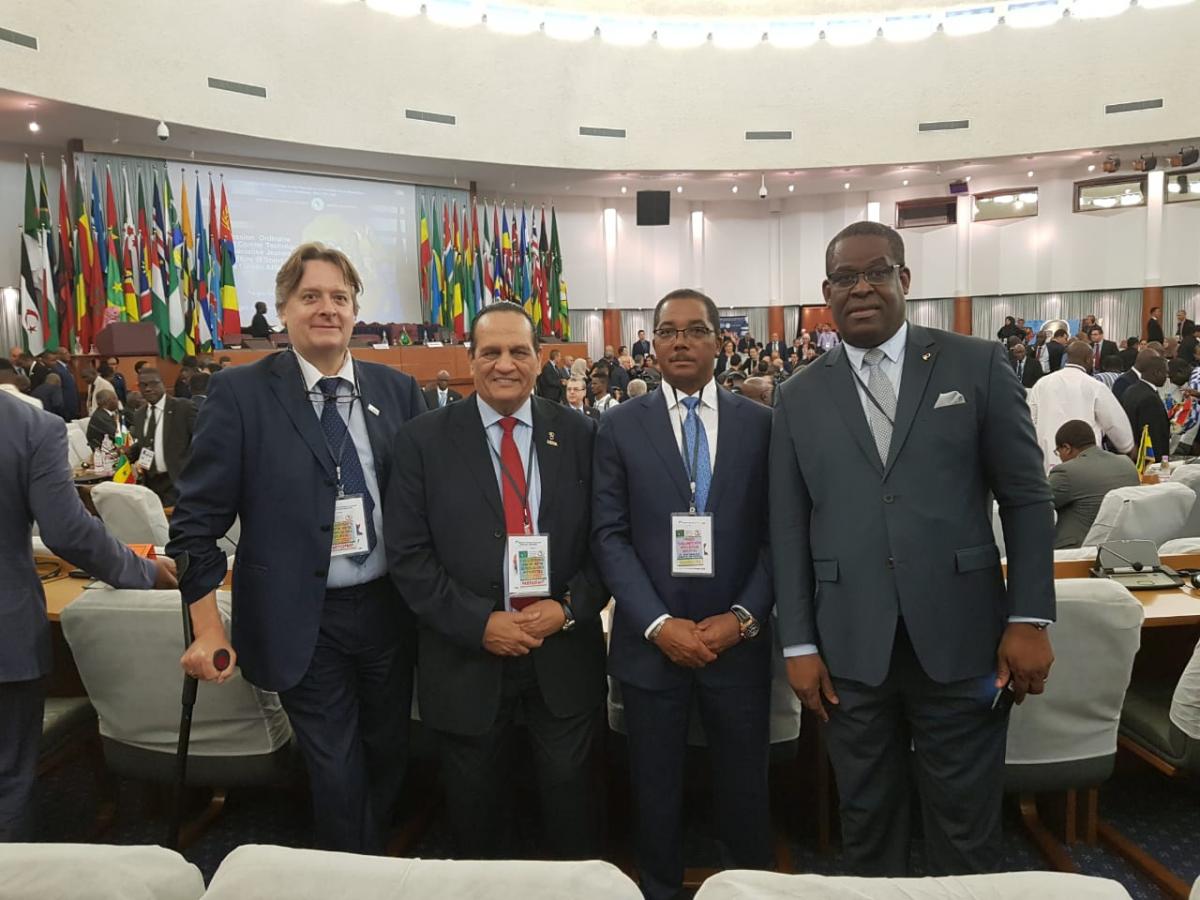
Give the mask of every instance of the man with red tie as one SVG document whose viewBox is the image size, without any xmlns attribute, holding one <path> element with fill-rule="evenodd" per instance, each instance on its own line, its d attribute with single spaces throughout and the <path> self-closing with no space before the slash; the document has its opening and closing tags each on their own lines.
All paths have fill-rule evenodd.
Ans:
<svg viewBox="0 0 1200 900">
<path fill-rule="evenodd" d="M 486 306 L 472 322 L 469 350 L 475 393 L 466 400 L 432 411 L 406 425 L 397 436 L 392 455 L 393 474 L 384 504 L 384 525 L 391 577 L 419 622 L 418 699 L 423 723 L 436 733 L 451 824 L 460 858 L 509 857 L 516 784 L 535 779 L 547 854 L 564 858 L 589 858 L 601 855 L 598 796 L 591 766 L 600 731 L 606 689 L 604 640 L 598 614 L 610 598 L 591 559 L 589 537 L 594 421 L 532 394 L 539 370 L 538 339 L 531 319 L 519 305 L 501 302 Z M 524 723 L 528 742 L 511 741 L 517 723 Z"/>
</svg>

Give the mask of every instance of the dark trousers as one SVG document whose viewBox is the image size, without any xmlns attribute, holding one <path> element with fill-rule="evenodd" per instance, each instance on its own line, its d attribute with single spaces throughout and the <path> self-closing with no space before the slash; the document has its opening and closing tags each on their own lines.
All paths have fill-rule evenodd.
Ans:
<svg viewBox="0 0 1200 900">
<path fill-rule="evenodd" d="M 298 684 L 279 695 L 290 720 L 310 778 L 317 847 L 324 849 L 377 854 L 383 850 L 383 832 L 394 812 L 406 770 L 416 630 L 408 610 L 386 577 L 358 587 L 327 591 L 316 646 L 307 672 Z"/>
<path fill-rule="evenodd" d="M 150 489 L 158 496 L 164 507 L 174 506 L 178 499 L 178 494 L 168 473 L 162 472 L 148 472 L 141 476 L 141 483 Z"/>
<path fill-rule="evenodd" d="M 682 830 L 684 770 L 688 725 L 695 696 L 711 759 L 716 826 L 730 865 L 737 868 L 767 868 L 772 864 L 768 788 L 769 720 L 770 682 L 749 686 L 708 687 L 694 680 L 689 685 L 663 690 L 647 690 L 621 682 L 627 730 L 636 828 L 636 859 L 643 895 L 650 900 L 674 898 L 681 889 L 683 876 Z"/>
<path fill-rule="evenodd" d="M 552 857 L 567 859 L 599 858 L 602 853 L 598 790 L 593 756 L 597 740 L 599 710 L 558 718 L 545 705 L 531 656 L 505 658 L 500 706 L 492 727 L 482 735 L 468 736 L 438 732 L 443 778 L 450 820 L 460 858 L 502 858 L 513 855 L 510 838 L 513 830 L 506 814 L 514 809 L 515 782 L 524 775 L 518 754 L 530 756 L 538 793 L 545 847 Z M 517 724 L 525 725 L 529 742 L 515 740 Z"/>
<path fill-rule="evenodd" d="M 35 781 L 42 725 L 45 685 L 44 679 L 0 683 L 0 842 L 32 841 L 33 837 L 30 803 Z"/>
<path fill-rule="evenodd" d="M 832 707 L 827 732 L 828 746 L 840 797 L 844 857 L 850 872 L 866 876 L 905 876 L 909 868 L 912 793 L 915 788 L 921 807 L 929 876 L 992 872 L 999 862 L 1004 765 L 1008 710 L 993 710 L 994 674 L 945 684 L 932 681 L 922 669 L 902 622 L 898 623 L 888 676 L 878 688 L 841 678 L 832 679 L 841 704 Z"/>
</svg>

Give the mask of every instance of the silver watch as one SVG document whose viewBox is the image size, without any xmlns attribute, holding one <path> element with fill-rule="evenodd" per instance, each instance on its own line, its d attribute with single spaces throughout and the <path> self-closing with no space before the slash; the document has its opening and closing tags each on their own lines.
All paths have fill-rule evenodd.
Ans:
<svg viewBox="0 0 1200 900">
<path fill-rule="evenodd" d="M 738 620 L 741 640 L 749 640 L 758 636 L 761 630 L 758 622 L 750 612 L 740 605 L 731 606 L 731 611 Z"/>
</svg>

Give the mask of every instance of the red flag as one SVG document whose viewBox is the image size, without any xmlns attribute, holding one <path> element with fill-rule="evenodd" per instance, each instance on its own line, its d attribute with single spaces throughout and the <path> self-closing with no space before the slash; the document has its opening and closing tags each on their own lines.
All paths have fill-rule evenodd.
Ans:
<svg viewBox="0 0 1200 900">
<path fill-rule="evenodd" d="M 70 236 L 71 228 L 71 218 L 66 190 L 67 176 L 65 157 L 61 160 L 61 169 L 59 199 L 59 282 L 56 286 L 60 305 L 60 346 L 74 352 L 75 320 L 75 310 L 74 287 L 75 279 Z"/>
</svg>

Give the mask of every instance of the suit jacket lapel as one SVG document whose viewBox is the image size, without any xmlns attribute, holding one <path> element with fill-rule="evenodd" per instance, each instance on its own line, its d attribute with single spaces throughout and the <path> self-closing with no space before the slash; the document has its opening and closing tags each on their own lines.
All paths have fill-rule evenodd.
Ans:
<svg viewBox="0 0 1200 900">
<path fill-rule="evenodd" d="M 716 454 L 714 460 L 713 471 L 705 511 L 712 512 L 716 509 L 720 496 L 732 476 L 726 471 L 733 466 L 737 457 L 736 449 L 738 436 L 745 434 L 741 427 L 742 411 L 733 395 L 717 387 L 718 431 Z"/>
<path fill-rule="evenodd" d="M 389 448 L 384 432 L 383 425 L 380 421 L 381 416 L 371 411 L 373 398 L 378 396 L 378 386 L 370 371 L 355 365 L 355 378 L 360 398 L 359 402 L 365 422 L 372 451 L 377 480 L 381 493 L 385 490 L 388 471 Z"/>
<path fill-rule="evenodd" d="M 552 495 L 555 494 L 561 469 L 562 455 L 563 449 L 558 445 L 561 439 L 558 433 L 557 421 L 562 408 L 552 403 L 540 403 L 537 397 L 533 400 L 533 448 L 536 455 L 541 488 L 537 522 L 539 533 L 549 533 L 548 522 L 553 510 Z M 556 442 L 553 447 L 549 442 L 552 438 Z"/>
<path fill-rule="evenodd" d="M 822 356 L 834 404 L 860 449 L 875 468 L 882 474 L 883 468 L 879 458 L 879 453 L 865 416 L 849 360 L 842 345 L 840 343 Z"/>
<path fill-rule="evenodd" d="M 650 443 L 660 457 L 671 480 L 675 485 L 684 505 L 680 509 L 686 509 L 691 494 L 684 465 L 665 404 L 666 393 L 663 401 L 658 400 L 658 394 L 666 390 L 665 384 L 660 390 L 646 395 L 644 400 L 640 399 L 644 428 Z"/>
<path fill-rule="evenodd" d="M 335 476 L 334 464 L 318 419 L 308 398 L 298 364 L 290 352 L 284 351 L 277 355 L 271 367 L 272 378 L 271 386 L 278 400 L 302 438 L 330 477 Z"/>
<path fill-rule="evenodd" d="M 491 506 L 501 524 L 505 522 L 504 512 L 488 442 L 479 413 L 477 396 L 472 395 L 468 400 L 446 406 L 449 414 L 452 418 L 460 439 L 454 443 L 457 451 L 463 458 L 464 466 L 476 480 L 483 496 Z"/>
<path fill-rule="evenodd" d="M 930 332 L 925 329 L 909 323 L 896 418 L 889 450 L 888 464 L 885 469 L 885 476 L 894 464 L 908 435 L 925 393 L 937 356 L 936 342 Z"/>
</svg>

